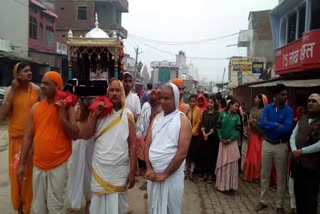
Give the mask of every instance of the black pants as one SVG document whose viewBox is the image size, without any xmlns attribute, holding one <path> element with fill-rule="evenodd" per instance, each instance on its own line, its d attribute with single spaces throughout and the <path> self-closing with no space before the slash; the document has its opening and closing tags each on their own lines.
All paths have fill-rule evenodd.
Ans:
<svg viewBox="0 0 320 214">
<path fill-rule="evenodd" d="M 318 173 L 313 170 L 310 169 L 303 166 L 299 163 L 295 162 L 294 183 L 294 190 L 296 201 L 296 213 L 299 214 L 317 214 L 318 198 L 320 179 L 320 177 Z"/>
<path fill-rule="evenodd" d="M 219 149 L 219 140 L 217 136 L 215 135 L 211 135 L 206 142 L 203 140 L 202 139 L 201 146 L 201 166 L 202 170 L 204 173 L 208 173 L 214 175 L 216 167 L 217 158 Z"/>
</svg>

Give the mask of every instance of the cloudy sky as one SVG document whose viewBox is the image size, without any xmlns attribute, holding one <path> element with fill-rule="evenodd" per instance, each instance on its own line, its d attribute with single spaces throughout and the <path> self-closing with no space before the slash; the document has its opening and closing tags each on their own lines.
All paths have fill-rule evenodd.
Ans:
<svg viewBox="0 0 320 214">
<path fill-rule="evenodd" d="M 228 35 L 235 34 L 241 30 L 248 29 L 248 16 L 250 11 L 255 11 L 275 8 L 279 0 L 182 0 L 129 0 L 129 13 L 123 15 L 122 25 L 128 30 L 128 38 L 126 42 L 125 52 L 135 57 L 134 47 L 138 46 L 144 52 L 138 57 L 142 62 L 147 65 L 150 72 L 150 62 L 164 60 L 175 61 L 175 55 L 180 50 L 184 51 L 187 56 L 187 63 L 191 62 L 198 67 L 201 79 L 211 80 L 221 82 L 224 68 L 228 67 L 228 60 L 219 60 L 222 58 L 227 58 L 233 56 L 243 56 L 247 54 L 245 48 L 238 48 L 235 46 L 229 46 L 237 43 L 237 35 L 226 37 L 222 39 L 216 39 Z M 198 41 L 206 39 L 215 39 L 209 42 L 192 44 L 185 44 L 186 41 Z M 198 58 L 211 58 L 211 60 L 197 59 Z M 227 81 L 227 73 L 224 80 Z M 180 45 L 172 45 L 178 43 Z"/>
</svg>

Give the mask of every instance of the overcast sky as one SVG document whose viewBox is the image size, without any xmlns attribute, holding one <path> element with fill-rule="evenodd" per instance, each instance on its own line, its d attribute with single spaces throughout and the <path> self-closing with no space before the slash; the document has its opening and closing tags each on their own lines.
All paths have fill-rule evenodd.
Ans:
<svg viewBox="0 0 320 214">
<path fill-rule="evenodd" d="M 129 0 L 129 13 L 123 14 L 122 24 L 128 31 L 128 38 L 125 42 L 125 52 L 134 57 L 135 53 L 132 46 L 138 46 L 144 52 L 138 57 L 142 62 L 147 65 L 150 73 L 150 62 L 164 60 L 175 61 L 175 54 L 180 50 L 185 51 L 187 58 L 187 63 L 192 62 L 199 70 L 200 78 L 210 80 L 221 82 L 224 68 L 228 67 L 228 60 L 207 60 L 191 59 L 187 57 L 225 58 L 235 56 L 242 56 L 246 55 L 246 49 L 235 46 L 225 47 L 237 43 L 237 35 L 205 43 L 193 45 L 182 45 L 178 46 L 157 44 L 134 36 L 135 35 L 149 39 L 160 41 L 177 42 L 191 41 L 219 37 L 232 34 L 248 28 L 248 16 L 250 11 L 255 11 L 275 8 L 279 0 Z M 164 53 L 156 49 L 159 49 L 173 54 Z M 225 76 L 225 82 L 227 79 L 227 72 Z"/>
</svg>

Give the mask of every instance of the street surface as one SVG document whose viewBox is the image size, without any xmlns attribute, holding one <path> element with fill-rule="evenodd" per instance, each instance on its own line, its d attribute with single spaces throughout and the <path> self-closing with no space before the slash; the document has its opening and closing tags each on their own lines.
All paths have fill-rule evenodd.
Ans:
<svg viewBox="0 0 320 214">
<path fill-rule="evenodd" d="M 245 182 L 240 180 L 238 192 L 231 194 L 224 194 L 216 191 L 214 184 L 209 184 L 202 182 L 196 177 L 195 183 L 188 180 L 185 183 L 185 189 L 182 214 L 193 214 L 197 213 L 202 214 L 241 214 L 256 213 L 253 208 L 259 199 L 259 185 L 254 183 Z M 15 213 L 14 212 L 11 207 L 8 173 L 8 153 L 7 148 L 8 140 L 6 124 L 0 124 L 0 202 L 0 213 L 7 214 Z M 145 198 L 146 188 L 146 184 L 142 177 L 137 177 L 137 181 L 134 189 L 129 191 L 129 208 L 131 212 L 135 214 L 147 213 L 147 201 Z M 272 200 L 268 210 L 258 213 L 274 213 L 275 211 L 274 207 L 275 189 L 271 188 L 271 198 Z M 285 207 L 286 211 L 289 212 L 289 196 L 287 196 Z M 243 146 L 243 154 L 246 154 L 247 147 L 245 143 Z M 79 213 L 85 213 L 83 208 Z M 66 205 L 68 208 L 68 203 L 66 200 Z"/>
</svg>

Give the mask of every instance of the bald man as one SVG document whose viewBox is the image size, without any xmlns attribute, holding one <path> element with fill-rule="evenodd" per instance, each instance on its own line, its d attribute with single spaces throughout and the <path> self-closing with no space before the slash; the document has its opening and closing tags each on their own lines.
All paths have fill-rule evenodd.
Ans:
<svg viewBox="0 0 320 214">
<path fill-rule="evenodd" d="M 182 112 L 187 115 L 189 113 L 190 109 L 190 108 L 189 104 L 184 103 L 183 100 L 183 95 L 185 87 L 184 85 L 184 81 L 181 79 L 178 78 L 174 79 L 172 83 L 176 85 L 179 91 L 179 105 L 178 110 Z"/>
<path fill-rule="evenodd" d="M 34 153 L 33 160 L 34 164 L 33 175 L 33 194 L 32 213 L 37 214 L 60 214 L 65 213 L 64 206 L 64 198 L 68 175 L 67 165 L 67 161 L 72 153 L 71 140 L 75 140 L 78 138 L 79 130 L 77 126 L 75 109 L 71 106 L 66 106 L 63 101 L 55 102 L 56 89 L 62 89 L 63 85 L 61 76 L 56 72 L 47 72 L 42 79 L 41 90 L 46 99 L 33 105 L 30 113 L 27 131 L 24 140 L 18 170 L 18 175 L 20 182 L 24 180 L 24 166 L 27 155 L 34 143 Z"/>
</svg>

